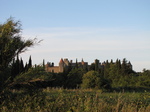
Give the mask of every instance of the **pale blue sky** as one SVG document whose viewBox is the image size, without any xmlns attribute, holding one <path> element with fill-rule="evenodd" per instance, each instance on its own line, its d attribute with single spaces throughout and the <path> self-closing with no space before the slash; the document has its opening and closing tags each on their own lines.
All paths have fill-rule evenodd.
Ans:
<svg viewBox="0 0 150 112">
<path fill-rule="evenodd" d="M 44 58 L 47 61 L 54 61 L 56 66 L 61 58 L 69 58 L 75 61 L 77 57 L 79 61 L 83 58 L 84 60 L 89 62 L 89 64 L 93 62 L 96 58 L 103 62 L 108 59 L 109 60 L 113 59 L 114 61 L 118 58 L 122 60 L 124 58 L 130 61 L 133 65 L 133 69 L 137 71 L 142 71 L 143 68 L 150 69 L 150 0 L 8 0 L 0 0 L 0 23 L 6 22 L 4 21 L 11 16 L 15 18 L 15 20 L 20 20 L 22 24 L 23 36 L 27 39 L 36 37 L 43 40 L 40 45 L 33 48 L 29 49 L 29 51 L 21 55 L 26 62 L 31 54 L 34 65 L 41 63 Z"/>
</svg>

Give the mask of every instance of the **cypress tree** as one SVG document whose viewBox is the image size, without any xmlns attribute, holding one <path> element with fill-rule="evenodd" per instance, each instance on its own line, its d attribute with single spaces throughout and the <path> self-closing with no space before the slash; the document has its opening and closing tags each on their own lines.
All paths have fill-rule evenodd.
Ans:
<svg viewBox="0 0 150 112">
<path fill-rule="evenodd" d="M 113 64 L 113 60 L 112 58 L 110 63 Z"/>
<path fill-rule="evenodd" d="M 78 68 L 78 62 L 76 58 L 76 63 L 75 68 Z"/>
<path fill-rule="evenodd" d="M 95 61 L 95 71 L 99 71 L 99 60 L 97 58 Z"/>
<path fill-rule="evenodd" d="M 126 75 L 127 73 L 127 60 L 124 58 L 121 65 L 121 69 L 122 75 Z"/>
<path fill-rule="evenodd" d="M 13 59 L 11 67 L 11 76 L 14 77 L 15 75 L 15 59 Z"/>
<path fill-rule="evenodd" d="M 24 71 L 28 71 L 28 66 L 27 61 L 24 68 Z"/>
<path fill-rule="evenodd" d="M 15 65 L 16 70 L 16 74 L 14 75 L 18 75 L 20 71 L 20 65 L 19 56 L 17 54 L 16 67 Z"/>
<path fill-rule="evenodd" d="M 18 55 L 15 61 L 15 58 L 13 59 L 11 67 L 11 73 L 12 79 L 20 73 L 20 63 Z"/>
<path fill-rule="evenodd" d="M 21 57 L 20 64 L 20 73 L 23 72 L 24 72 L 24 66 L 22 58 Z"/>
<path fill-rule="evenodd" d="M 32 67 L 32 63 L 31 54 L 29 58 L 28 68 L 31 68 Z"/>
<path fill-rule="evenodd" d="M 120 70 L 121 72 L 121 61 L 117 59 L 116 62 L 116 64 L 118 75 Z"/>
<path fill-rule="evenodd" d="M 43 58 L 43 69 L 45 66 L 45 60 Z"/>
<path fill-rule="evenodd" d="M 104 70 L 104 77 L 107 78 L 109 77 L 109 75 L 110 63 L 108 61 L 107 59 L 105 65 L 102 65 L 102 66 Z"/>
</svg>

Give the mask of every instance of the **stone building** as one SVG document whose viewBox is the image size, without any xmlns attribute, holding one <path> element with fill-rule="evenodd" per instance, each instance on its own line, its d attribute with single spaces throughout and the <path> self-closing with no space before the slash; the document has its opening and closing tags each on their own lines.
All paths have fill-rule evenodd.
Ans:
<svg viewBox="0 0 150 112">
<path fill-rule="evenodd" d="M 77 67 L 80 68 L 88 69 L 88 62 L 84 62 L 82 58 L 82 61 L 81 62 L 77 62 L 77 59 L 75 63 L 74 64 L 72 60 L 69 61 L 67 58 L 63 59 L 61 58 L 59 62 L 59 65 L 58 66 L 54 66 L 54 63 L 52 63 L 48 62 L 45 66 L 45 70 L 48 72 L 58 73 L 62 73 L 66 70 L 70 68 L 68 67 L 73 68 Z"/>
<path fill-rule="evenodd" d="M 82 58 L 81 62 L 78 62 L 77 59 L 75 63 L 74 64 L 72 60 L 69 61 L 67 58 L 63 59 L 61 58 L 59 62 L 59 65 L 58 66 L 54 66 L 54 63 L 52 63 L 48 62 L 45 66 L 45 70 L 48 72 L 59 73 L 64 73 L 62 72 L 67 71 L 71 70 L 71 69 L 76 67 L 77 68 L 82 68 L 87 71 L 90 70 L 95 70 L 97 71 L 101 69 L 102 70 L 104 70 L 105 65 L 110 62 L 105 62 L 105 60 L 102 64 L 97 58 L 91 65 L 88 65 L 88 62 L 84 62 Z M 132 70 L 132 66 L 130 62 L 126 63 L 127 67 Z M 109 63 L 115 64 L 111 59 L 111 62 Z"/>
</svg>

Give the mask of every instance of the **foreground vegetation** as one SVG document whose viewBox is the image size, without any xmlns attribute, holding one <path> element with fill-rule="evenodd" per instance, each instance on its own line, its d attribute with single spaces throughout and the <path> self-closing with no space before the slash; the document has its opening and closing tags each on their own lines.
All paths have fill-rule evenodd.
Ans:
<svg viewBox="0 0 150 112">
<path fill-rule="evenodd" d="M 146 92 L 142 93 L 131 92 L 133 93 L 125 92 L 118 92 L 104 93 L 100 90 L 95 90 L 89 89 L 83 90 L 79 89 L 73 90 L 69 90 L 58 88 L 52 89 L 48 88 L 46 89 L 29 92 L 22 90 L 13 90 L 9 91 L 9 94 L 5 95 L 5 100 L 2 101 L 0 107 L 0 111 L 3 112 L 8 112 L 6 111 L 15 112 L 65 112 L 149 112 L 150 108 L 150 93 Z"/>
</svg>

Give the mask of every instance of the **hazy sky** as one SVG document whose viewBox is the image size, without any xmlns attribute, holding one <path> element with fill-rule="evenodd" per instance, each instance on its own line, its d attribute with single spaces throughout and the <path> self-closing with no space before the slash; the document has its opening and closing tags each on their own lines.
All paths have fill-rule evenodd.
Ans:
<svg viewBox="0 0 150 112">
<path fill-rule="evenodd" d="M 22 34 L 25 39 L 29 39 L 36 38 L 44 40 L 39 45 L 29 49 L 30 50 L 20 56 L 27 62 L 30 55 L 32 56 L 33 64 L 38 64 L 42 63 L 43 58 L 47 62 L 55 62 L 55 65 L 58 65 L 60 58 L 66 58 L 75 61 L 77 57 L 79 62 L 82 58 L 90 63 L 92 63 L 95 59 L 99 59 L 101 62 L 113 59 L 115 62 L 117 58 L 122 60 L 124 58 L 131 62 L 134 70 L 142 72 L 143 68 L 150 69 L 150 0 L 0 0 L 0 24 L 4 23 L 11 15 L 16 20 L 20 20 L 22 24 L 23 34 Z"/>
</svg>

